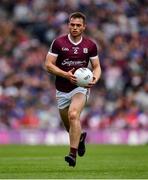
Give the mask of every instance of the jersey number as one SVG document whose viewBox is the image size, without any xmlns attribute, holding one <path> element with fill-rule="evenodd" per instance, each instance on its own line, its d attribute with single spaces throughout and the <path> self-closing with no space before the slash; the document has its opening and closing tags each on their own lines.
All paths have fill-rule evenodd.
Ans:
<svg viewBox="0 0 148 180">
<path fill-rule="evenodd" d="M 74 54 L 78 54 L 78 49 L 74 49 Z"/>
</svg>

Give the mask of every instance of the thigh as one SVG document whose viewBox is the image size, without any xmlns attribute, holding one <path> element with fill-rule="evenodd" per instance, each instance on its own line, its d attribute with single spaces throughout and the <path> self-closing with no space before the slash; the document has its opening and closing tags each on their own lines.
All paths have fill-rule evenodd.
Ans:
<svg viewBox="0 0 148 180">
<path fill-rule="evenodd" d="M 56 97 L 58 109 L 62 110 L 67 108 L 70 104 L 70 98 L 69 93 L 67 93 L 56 90 Z"/>
<path fill-rule="evenodd" d="M 75 110 L 76 112 L 77 110 L 78 115 L 79 113 L 79 116 L 84 107 L 86 102 L 86 95 L 82 93 L 75 93 L 77 94 L 73 95 L 69 109 L 69 111 Z"/>
<path fill-rule="evenodd" d="M 67 107 L 63 109 L 59 109 L 60 115 L 62 120 L 64 121 L 68 121 L 68 109 L 70 108 Z"/>
</svg>

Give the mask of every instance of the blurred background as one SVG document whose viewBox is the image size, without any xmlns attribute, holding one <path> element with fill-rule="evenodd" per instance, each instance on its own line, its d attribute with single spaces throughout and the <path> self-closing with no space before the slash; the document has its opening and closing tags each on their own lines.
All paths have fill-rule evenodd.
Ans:
<svg viewBox="0 0 148 180">
<path fill-rule="evenodd" d="M 69 14 L 75 11 L 82 11 L 87 17 L 87 29 L 86 34 L 95 39 L 99 46 L 99 54 L 102 71 L 102 75 L 100 80 L 95 87 L 92 88 L 90 98 L 81 116 L 82 127 L 88 132 L 87 143 L 108 144 L 148 144 L 148 43 L 148 0 L 142 0 L 55 0 L 1 0 L 0 3 L 0 144 L 45 144 L 49 145 L 54 144 L 68 144 L 68 135 L 64 128 L 60 119 L 55 99 L 55 94 L 54 77 L 46 72 L 43 67 L 46 55 L 53 39 L 62 34 L 67 33 L 67 24 Z"/>
</svg>

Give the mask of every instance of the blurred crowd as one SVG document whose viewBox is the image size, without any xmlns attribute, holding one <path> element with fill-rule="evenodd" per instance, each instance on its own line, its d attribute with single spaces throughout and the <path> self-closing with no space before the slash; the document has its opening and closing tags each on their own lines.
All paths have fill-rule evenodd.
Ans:
<svg viewBox="0 0 148 180">
<path fill-rule="evenodd" d="M 92 88 L 90 98 L 85 109 L 81 117 L 82 124 L 84 128 L 96 129 L 103 128 L 148 128 L 148 34 L 148 0 L 66 0 L 1 0 L 0 3 L 0 128 L 10 128 L 14 129 L 25 128 L 30 128 L 53 129 L 63 128 L 58 112 L 55 99 L 54 76 L 47 73 L 44 69 L 44 61 L 50 45 L 53 39 L 59 35 L 67 33 L 67 25 L 69 13 L 76 11 L 80 11 L 86 14 L 87 20 L 87 26 L 86 35 L 95 39 L 98 44 L 99 50 L 99 54 L 102 70 L 102 75 L 100 80 L 95 87 Z"/>
</svg>

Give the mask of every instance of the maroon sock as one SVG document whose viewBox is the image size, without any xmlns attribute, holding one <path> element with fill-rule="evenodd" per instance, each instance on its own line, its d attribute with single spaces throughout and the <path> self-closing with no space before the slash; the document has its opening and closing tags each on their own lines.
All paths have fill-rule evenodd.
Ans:
<svg viewBox="0 0 148 180">
<path fill-rule="evenodd" d="M 70 147 L 70 153 L 68 153 L 74 157 L 76 157 L 77 151 L 77 149 L 72 147 Z"/>
</svg>

